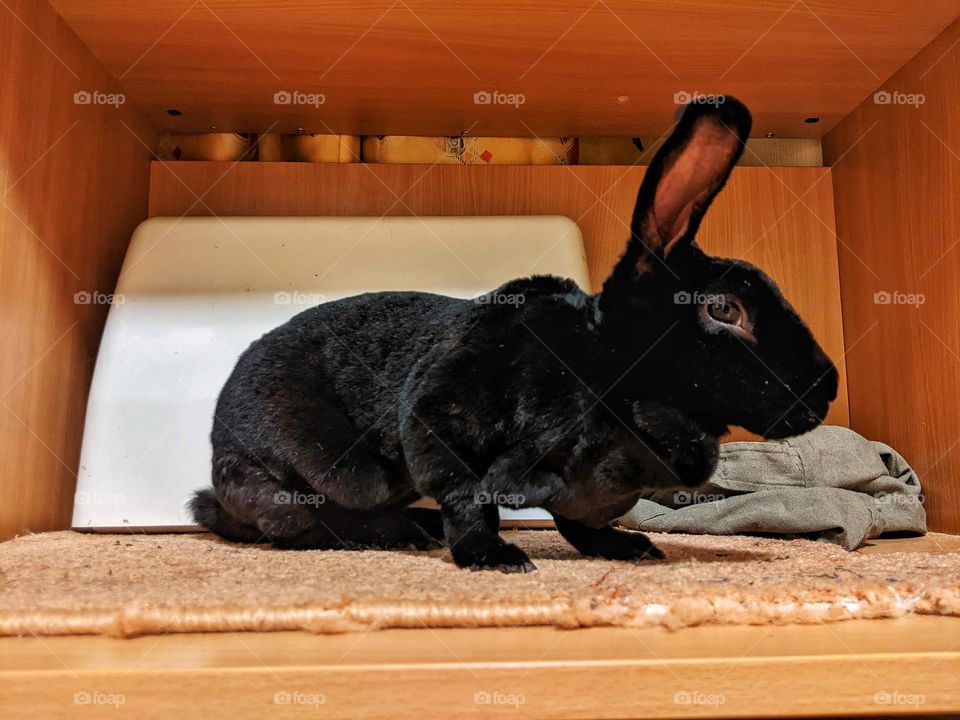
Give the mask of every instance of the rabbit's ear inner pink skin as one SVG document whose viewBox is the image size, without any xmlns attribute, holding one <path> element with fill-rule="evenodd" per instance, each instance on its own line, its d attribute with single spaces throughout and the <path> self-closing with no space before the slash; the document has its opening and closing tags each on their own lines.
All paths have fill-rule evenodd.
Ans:
<svg viewBox="0 0 960 720">
<path fill-rule="evenodd" d="M 651 276 L 666 275 L 666 280 L 679 279 L 669 267 L 678 250 L 692 246 L 701 221 L 713 200 L 723 187 L 742 153 L 752 125 L 751 117 L 746 107 L 732 98 L 718 105 L 688 105 L 674 131 L 657 152 L 643 178 L 632 217 L 631 238 L 623 255 L 604 284 L 598 309 L 605 315 L 628 315 L 625 309 L 634 307 L 643 292 L 637 284 L 645 285 Z"/>
<path fill-rule="evenodd" d="M 740 153 L 741 141 L 734 131 L 714 117 L 703 117 L 695 123 L 689 141 L 675 153 L 665 159 L 664 169 L 656 189 L 652 207 L 650 208 L 643 227 L 644 237 L 656 237 L 661 257 L 666 257 L 683 240 L 691 240 L 690 221 L 694 214 L 702 215 L 711 200 L 726 180 Z"/>
</svg>

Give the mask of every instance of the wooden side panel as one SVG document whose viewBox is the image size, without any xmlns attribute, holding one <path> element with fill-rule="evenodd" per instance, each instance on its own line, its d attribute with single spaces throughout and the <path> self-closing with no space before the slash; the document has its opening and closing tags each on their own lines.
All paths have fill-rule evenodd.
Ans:
<svg viewBox="0 0 960 720">
<path fill-rule="evenodd" d="M 120 105 L 117 86 L 45 0 L 6 0 L 0 7 L 0 173 L 0 326 L 3 340 L 0 355 L 0 540 L 20 532 L 69 527 L 87 391 L 107 307 L 95 293 L 111 293 L 131 230 L 146 216 L 150 152 L 155 135 L 145 117 L 128 101 Z"/>
<path fill-rule="evenodd" d="M 150 216 L 212 215 L 485 215 L 562 214 L 574 219 L 583 231 L 593 287 L 597 290 L 622 252 L 629 233 L 628 223 L 644 168 L 636 167 L 560 167 L 373 165 L 154 162 L 152 170 Z M 780 285 L 841 370 L 841 390 L 828 421 L 846 426 L 848 419 L 843 363 L 843 337 L 839 304 L 839 284 L 830 169 L 823 168 L 740 168 L 735 169 L 732 179 L 711 210 L 699 235 L 702 247 L 713 254 L 743 258 L 763 267 Z"/>
<path fill-rule="evenodd" d="M 877 99 L 868 98 L 824 140 L 824 156 L 833 167 L 840 256 L 843 315 L 848 358 L 852 426 L 867 436 L 888 442 L 902 452 L 920 474 L 931 529 L 960 534 L 960 264 L 960 21 L 946 31 L 884 84 Z"/>
</svg>

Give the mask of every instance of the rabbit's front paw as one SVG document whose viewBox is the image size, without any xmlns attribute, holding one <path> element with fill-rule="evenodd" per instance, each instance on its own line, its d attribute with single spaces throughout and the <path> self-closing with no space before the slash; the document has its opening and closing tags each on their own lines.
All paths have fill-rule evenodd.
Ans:
<svg viewBox="0 0 960 720">
<path fill-rule="evenodd" d="M 719 442 L 715 437 L 702 433 L 695 436 L 689 436 L 680 440 L 669 460 L 674 466 L 680 479 L 685 485 L 693 487 L 700 485 L 708 479 L 716 468 L 719 457 Z"/>
<path fill-rule="evenodd" d="M 617 560 L 660 560 L 665 559 L 663 552 L 652 543 L 647 536 L 642 533 L 611 528 L 596 540 L 595 547 L 596 554 L 606 559 Z"/>
<path fill-rule="evenodd" d="M 679 409 L 651 402 L 638 403 L 633 406 L 634 421 L 638 430 L 645 436 L 649 446 L 666 465 L 665 484 L 674 484 L 678 481 L 687 486 L 698 486 L 708 479 L 716 467 L 719 456 L 719 439 L 708 433 L 694 420 Z"/>
<path fill-rule="evenodd" d="M 475 570 L 496 570 L 506 573 L 523 573 L 534 572 L 536 568 L 524 551 L 515 545 L 507 543 L 497 536 L 490 538 L 465 538 L 453 548 L 453 558 L 458 566 Z"/>
<path fill-rule="evenodd" d="M 566 540 L 584 555 L 614 560 L 635 560 L 664 559 L 663 553 L 642 533 L 617 529 L 609 525 L 598 527 L 592 527 L 555 513 L 554 518 L 557 529 Z"/>
<path fill-rule="evenodd" d="M 423 534 L 409 538 L 408 546 L 416 550 L 427 551 L 437 550 L 444 547 L 443 542 L 435 538 L 424 532 Z"/>
</svg>

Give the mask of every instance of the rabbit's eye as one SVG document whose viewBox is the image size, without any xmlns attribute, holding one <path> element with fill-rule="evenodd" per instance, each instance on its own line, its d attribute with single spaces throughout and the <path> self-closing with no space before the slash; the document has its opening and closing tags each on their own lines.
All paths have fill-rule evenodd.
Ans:
<svg viewBox="0 0 960 720">
<path fill-rule="evenodd" d="M 732 325 L 736 325 L 740 323 L 742 315 L 742 311 L 739 304 L 733 302 L 722 301 L 709 303 L 706 308 L 707 312 L 711 318 L 719 322 Z"/>
<path fill-rule="evenodd" d="M 700 320 L 703 328 L 709 333 L 730 333 L 741 339 L 756 344 L 756 339 L 753 333 L 753 323 L 742 303 L 736 296 L 728 294 L 706 295 L 699 307 Z"/>
<path fill-rule="evenodd" d="M 700 306 L 700 322 L 703 329 L 712 334 L 723 333 L 729 333 L 743 340 L 756 344 L 757 339 L 753 332 L 753 322 L 737 296 L 728 294 L 706 295 Z"/>
</svg>

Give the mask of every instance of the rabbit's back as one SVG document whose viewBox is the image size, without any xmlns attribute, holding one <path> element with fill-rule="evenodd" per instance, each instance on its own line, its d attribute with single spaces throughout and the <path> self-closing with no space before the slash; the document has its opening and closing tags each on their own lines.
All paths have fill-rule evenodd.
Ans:
<svg viewBox="0 0 960 720">
<path fill-rule="evenodd" d="M 312 420 L 332 407 L 342 410 L 354 425 L 384 434 L 385 445 L 397 446 L 395 407 L 404 382 L 415 362 L 472 307 L 472 302 L 434 294 L 414 292 L 381 292 L 359 295 L 310 308 L 258 339 L 241 355 L 218 400 L 212 438 L 215 451 L 242 443 L 248 450 L 262 445 L 265 452 L 290 434 L 292 427 Z"/>
</svg>

